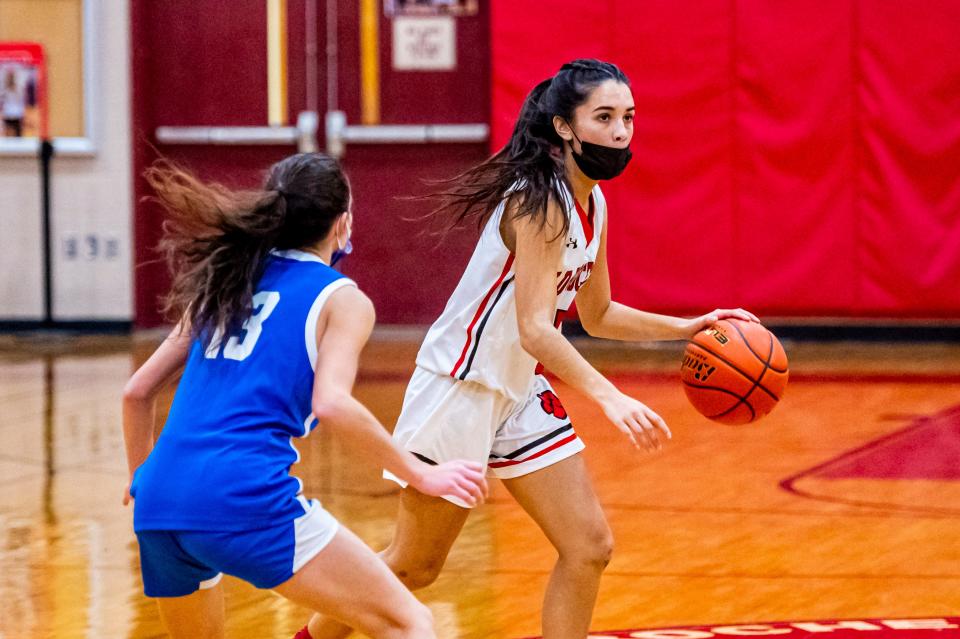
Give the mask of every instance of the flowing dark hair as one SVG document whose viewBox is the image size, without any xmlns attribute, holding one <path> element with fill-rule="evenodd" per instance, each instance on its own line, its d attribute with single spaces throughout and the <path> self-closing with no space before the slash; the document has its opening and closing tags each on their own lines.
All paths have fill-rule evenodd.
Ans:
<svg viewBox="0 0 960 639">
<path fill-rule="evenodd" d="M 261 190 L 234 191 L 216 183 L 204 183 L 187 171 L 165 160 L 158 161 L 144 172 L 146 179 L 155 192 L 154 198 L 168 214 L 159 247 L 165 257 L 172 275 L 172 287 L 161 302 L 166 317 L 175 321 L 184 318 L 190 327 L 192 335 L 208 342 L 216 332 L 227 334 L 237 331 L 252 312 L 253 293 L 271 249 L 290 249 L 311 246 L 326 237 L 338 217 L 348 209 L 350 196 L 349 184 L 338 162 L 326 155 L 314 153 L 290 156 L 271 166 Z"/>
<path fill-rule="evenodd" d="M 439 181 L 446 187 L 432 195 L 441 202 L 429 215 L 449 222 L 450 227 L 458 226 L 468 219 L 477 219 L 478 226 L 482 226 L 496 207 L 508 194 L 509 189 L 517 184 L 517 217 L 530 216 L 543 227 L 547 221 L 547 207 L 551 198 L 563 207 L 566 199 L 563 189 L 571 190 L 563 166 L 562 151 L 564 142 L 554 128 L 553 119 L 557 115 L 570 122 L 575 109 L 586 101 L 592 91 L 602 82 L 613 80 L 630 86 L 627 76 L 614 64 L 594 59 L 580 59 L 564 64 L 554 76 L 537 84 L 525 99 L 510 139 L 502 149 L 485 161 L 450 179 Z M 565 218 L 561 234 L 565 234 L 569 227 L 569 220 Z"/>
</svg>

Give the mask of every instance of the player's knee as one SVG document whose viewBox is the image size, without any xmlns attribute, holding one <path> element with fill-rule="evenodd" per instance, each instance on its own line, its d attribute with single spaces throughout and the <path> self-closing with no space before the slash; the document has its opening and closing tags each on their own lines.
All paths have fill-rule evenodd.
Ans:
<svg viewBox="0 0 960 639">
<path fill-rule="evenodd" d="M 435 582 L 443 566 L 443 561 L 433 561 L 429 560 L 415 563 L 407 563 L 393 567 L 395 573 L 404 585 L 411 590 L 415 590 L 427 587 Z"/>
<path fill-rule="evenodd" d="M 407 557 L 395 547 L 391 546 L 381 552 L 381 557 L 406 587 L 411 590 L 415 590 L 429 586 L 436 580 L 445 562 L 445 556 L 430 557 L 432 556 Z"/>
<path fill-rule="evenodd" d="M 604 527 L 604 529 L 591 536 L 585 547 L 585 559 L 589 564 L 602 570 L 608 565 L 612 558 L 614 543 L 612 534 L 608 528 Z"/>
<path fill-rule="evenodd" d="M 606 532 L 598 542 L 595 551 L 595 558 L 600 566 L 604 569 L 611 561 L 614 549 L 614 540 L 611 532 L 607 528 Z"/>
<path fill-rule="evenodd" d="M 567 547 L 560 550 L 561 560 L 597 570 L 603 570 L 609 563 L 612 557 L 614 545 L 612 533 L 605 523 L 601 526 L 597 526 L 595 530 L 588 534 L 577 539 Z"/>
</svg>

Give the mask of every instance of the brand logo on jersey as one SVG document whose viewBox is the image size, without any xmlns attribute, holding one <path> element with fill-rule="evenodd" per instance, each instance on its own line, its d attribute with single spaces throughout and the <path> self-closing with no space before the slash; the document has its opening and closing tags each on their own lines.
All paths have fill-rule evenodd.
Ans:
<svg viewBox="0 0 960 639">
<path fill-rule="evenodd" d="M 567 242 L 566 245 L 567 248 L 576 249 L 578 246 L 578 241 L 576 237 L 570 237 Z"/>
<path fill-rule="evenodd" d="M 542 409 L 548 414 L 552 415 L 558 419 L 564 420 L 567 419 L 568 415 L 560 400 L 552 390 L 547 390 L 537 395 L 541 402 Z"/>
<path fill-rule="evenodd" d="M 826 639 L 898 639 L 960 639 L 960 618 L 954 617 L 910 619 L 829 620 L 823 621 L 751 623 L 731 625 L 673 627 L 669 628 L 617 630 L 591 633 L 587 639 L 728 639 L 732 637 L 756 637 L 777 636 L 786 639 L 816 636 Z"/>
<path fill-rule="evenodd" d="M 558 295 L 565 291 L 578 291 L 589 278 L 592 271 L 593 262 L 588 262 L 574 270 L 569 270 L 565 272 L 557 272 L 558 281 L 557 290 Z"/>
</svg>

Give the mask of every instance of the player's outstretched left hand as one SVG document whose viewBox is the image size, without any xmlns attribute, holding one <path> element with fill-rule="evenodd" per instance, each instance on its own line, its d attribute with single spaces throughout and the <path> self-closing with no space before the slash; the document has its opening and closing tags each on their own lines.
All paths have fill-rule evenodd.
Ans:
<svg viewBox="0 0 960 639">
<path fill-rule="evenodd" d="M 737 309 L 717 309 L 707 314 L 688 320 L 684 329 L 686 339 L 692 338 L 696 333 L 707 328 L 718 321 L 724 319 L 739 319 L 745 321 L 760 322 L 760 320 L 753 314 L 743 309 L 739 308 Z"/>
<path fill-rule="evenodd" d="M 672 438 L 672 433 L 663 419 L 654 411 L 641 402 L 618 391 L 614 394 L 603 399 L 600 403 L 608 420 L 612 423 L 622 432 L 627 435 L 633 446 L 638 449 L 642 448 L 648 451 L 658 451 L 662 446 L 660 438 L 664 437 L 668 439 Z"/>
<path fill-rule="evenodd" d="M 461 460 L 456 460 L 433 466 L 425 464 L 418 479 L 410 484 L 423 494 L 437 497 L 452 496 L 460 499 L 472 507 L 478 505 L 484 501 L 488 494 L 488 486 L 480 463 Z"/>
</svg>

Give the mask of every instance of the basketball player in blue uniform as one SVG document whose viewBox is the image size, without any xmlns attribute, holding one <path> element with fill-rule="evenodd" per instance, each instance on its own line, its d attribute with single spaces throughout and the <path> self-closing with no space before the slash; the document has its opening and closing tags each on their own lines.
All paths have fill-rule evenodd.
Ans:
<svg viewBox="0 0 960 639">
<path fill-rule="evenodd" d="M 584 445 L 541 369 L 545 368 L 598 404 L 607 420 L 639 448 L 655 449 L 670 432 L 663 420 L 646 405 L 620 391 L 589 364 L 560 332 L 560 323 L 576 298 L 581 324 L 593 336 L 630 341 L 687 339 L 717 320 L 730 317 L 756 322 L 756 317 L 741 309 L 722 309 L 691 319 L 648 313 L 611 301 L 607 264 L 608 209 L 599 182 L 616 178 L 629 163 L 635 106 L 627 77 L 615 65 L 597 60 L 575 60 L 536 86 L 527 97 L 510 140 L 498 154 L 453 179 L 437 214 L 452 215 L 455 223 L 480 220 L 483 231 L 459 284 L 423 342 L 393 438 L 406 449 L 434 462 L 462 458 L 484 463 L 489 476 L 498 477 L 553 544 L 559 556 L 548 583 L 542 615 L 544 639 L 584 639 L 587 635 L 601 575 L 611 555 L 612 536 L 581 456 Z M 386 475 L 405 486 L 393 542 L 381 555 L 411 589 L 429 585 L 436 577 L 472 506 L 452 496 L 438 498 L 426 495 L 387 469 Z M 343 638 L 351 632 L 342 623 L 314 618 L 309 626 L 314 639 Z"/>
<path fill-rule="evenodd" d="M 169 216 L 162 245 L 175 274 L 165 310 L 181 318 L 179 325 L 131 379 L 124 390 L 124 433 L 131 480 L 124 502 L 134 499 L 134 527 L 138 538 L 145 595 L 157 598 L 162 619 L 172 638 L 208 639 L 224 636 L 222 573 L 230 574 L 347 623 L 376 638 L 419 639 L 435 637 L 430 615 L 373 552 L 314 501 L 304 496 L 302 483 L 290 472 L 299 459 L 292 442 L 318 427 L 332 430 L 359 456 L 370 458 L 426 495 L 452 497 L 474 506 L 485 498 L 486 486 L 480 463 L 459 461 L 428 465 L 394 444 L 373 415 L 351 395 L 359 355 L 374 325 L 374 310 L 368 298 L 348 279 L 330 267 L 333 255 L 349 246 L 352 219 L 349 186 L 337 162 L 321 154 L 300 154 L 273 165 L 263 190 L 240 193 L 204 183 L 169 165 L 154 166 L 146 175 Z M 183 373 L 164 429 L 154 446 L 154 406 L 157 393 L 183 368 Z"/>
</svg>

